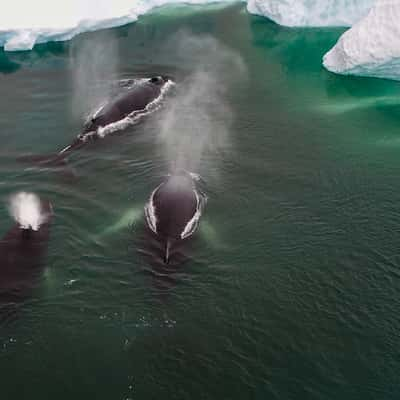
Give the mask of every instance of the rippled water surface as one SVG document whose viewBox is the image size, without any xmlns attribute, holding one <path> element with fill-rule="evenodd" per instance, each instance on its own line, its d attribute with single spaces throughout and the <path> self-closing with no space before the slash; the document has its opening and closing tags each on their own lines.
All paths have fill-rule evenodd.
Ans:
<svg viewBox="0 0 400 400">
<path fill-rule="evenodd" d="M 126 27 L 83 35 L 70 42 L 39 45 L 31 52 L 5 53 L 0 50 L 0 167 L 1 227 L 3 234 L 13 225 L 5 206 L 9 195 L 19 190 L 31 190 L 52 201 L 55 211 L 45 268 L 35 291 L 0 325 L 0 370 L 1 398 L 7 400 L 38 399 L 393 399 L 399 398 L 400 282 L 398 245 L 400 190 L 399 186 L 400 160 L 400 84 L 390 81 L 334 76 L 321 68 L 321 58 L 343 31 L 339 29 L 287 29 L 245 13 L 242 4 L 224 8 L 164 8 Z M 173 75 L 178 87 L 205 58 L 212 61 L 221 47 L 242 64 L 235 79 L 228 79 L 234 67 L 220 71 L 222 110 L 192 118 L 185 107 L 174 106 L 175 124 L 160 123 L 163 110 L 118 134 L 96 142 L 70 156 L 66 168 L 57 170 L 19 163 L 16 158 L 24 154 L 47 154 L 64 147 L 80 132 L 84 117 L 101 97 L 102 85 L 118 85 L 121 80 L 159 74 Z M 181 120 L 189 135 L 205 125 L 214 129 L 196 167 L 209 200 L 186 261 L 178 267 L 160 271 L 149 260 L 142 210 L 149 196 L 168 171 L 170 160 L 159 133 L 167 126 L 177 134 L 172 137 L 179 145 L 185 138 Z M 185 35 L 210 41 L 209 50 L 178 45 Z M 101 86 L 92 86 L 94 74 Z"/>
</svg>

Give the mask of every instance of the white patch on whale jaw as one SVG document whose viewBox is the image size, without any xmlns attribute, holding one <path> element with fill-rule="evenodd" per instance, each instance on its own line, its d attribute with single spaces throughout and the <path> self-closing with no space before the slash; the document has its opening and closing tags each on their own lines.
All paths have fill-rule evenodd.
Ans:
<svg viewBox="0 0 400 400">
<path fill-rule="evenodd" d="M 9 211 L 11 215 L 19 225 L 21 229 L 31 229 L 34 231 L 38 231 L 43 223 L 47 222 L 50 216 L 48 213 L 44 212 L 40 199 L 36 194 L 24 192 L 20 192 L 10 197 Z"/>
<path fill-rule="evenodd" d="M 154 196 L 157 191 L 164 183 L 162 183 L 154 189 L 147 204 L 146 204 L 144 209 L 145 211 L 145 215 L 146 221 L 150 229 L 156 234 L 158 234 L 157 229 L 157 217 L 155 213 Z"/>
<path fill-rule="evenodd" d="M 92 115 L 89 115 L 87 119 L 86 124 L 90 124 L 89 123 L 98 116 L 103 109 L 107 103 L 105 100 L 99 107 L 99 108 L 92 113 Z"/>
<path fill-rule="evenodd" d="M 198 193 L 196 189 L 194 187 L 194 191 L 196 196 L 197 203 L 196 206 L 196 210 L 192 218 L 189 220 L 181 234 L 181 239 L 183 240 L 191 236 L 196 230 L 199 224 L 199 222 L 206 200 L 202 195 Z"/>
</svg>

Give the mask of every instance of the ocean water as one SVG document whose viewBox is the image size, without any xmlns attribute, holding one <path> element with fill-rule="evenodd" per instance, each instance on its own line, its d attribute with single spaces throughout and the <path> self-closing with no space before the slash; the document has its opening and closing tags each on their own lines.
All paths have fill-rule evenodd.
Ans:
<svg viewBox="0 0 400 400">
<path fill-rule="evenodd" d="M 242 3 L 221 9 L 178 7 L 163 8 L 126 27 L 81 35 L 69 42 L 38 45 L 30 52 L 6 53 L 0 50 L 0 202 L 0 224 L 3 234 L 13 225 L 5 205 L 10 194 L 20 190 L 33 191 L 52 202 L 55 211 L 45 268 L 34 293 L 0 324 L 0 378 L 2 399 L 255 399 L 397 399 L 399 394 L 400 290 L 398 239 L 400 192 L 398 178 L 400 171 L 400 83 L 383 80 L 336 76 L 323 69 L 320 59 L 344 31 L 340 29 L 287 29 L 246 13 Z M 168 172 L 172 161 L 188 151 L 193 169 L 201 175 L 208 202 L 185 263 L 162 273 L 147 258 L 143 208 L 150 194 Z M 85 116 L 123 80 L 163 73 L 173 77 L 177 84 L 164 107 L 136 125 L 92 144 L 70 156 L 66 169 L 58 170 L 17 162 L 19 155 L 51 153 L 64 147 L 80 132 Z"/>
</svg>

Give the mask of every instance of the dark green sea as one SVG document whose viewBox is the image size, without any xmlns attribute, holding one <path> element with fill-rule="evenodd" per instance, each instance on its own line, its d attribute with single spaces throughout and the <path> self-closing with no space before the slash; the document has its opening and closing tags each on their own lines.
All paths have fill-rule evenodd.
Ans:
<svg viewBox="0 0 400 400">
<path fill-rule="evenodd" d="M 69 42 L 54 42 L 35 46 L 32 51 L 11 53 L 0 50 L 0 216 L 1 236 L 14 224 L 6 211 L 9 195 L 20 190 L 32 191 L 52 201 L 55 213 L 43 274 L 34 292 L 0 326 L 0 400 L 51 399 L 64 400 L 205 399 L 384 400 L 400 398 L 400 262 L 398 233 L 400 225 L 400 82 L 333 75 L 322 68 L 321 59 L 342 33 L 343 29 L 287 29 L 262 18 L 247 14 L 243 3 L 225 7 L 165 7 L 128 26 L 80 35 Z M 213 64 L 213 59 L 222 63 L 219 98 L 224 107 L 207 115 L 176 106 L 173 124 L 163 124 L 161 109 L 141 123 L 78 151 L 67 161 L 74 178 L 52 169 L 22 164 L 16 159 L 25 153 L 44 154 L 62 149 L 80 132 L 84 116 L 93 106 L 102 84 L 156 74 L 171 74 L 177 83 L 186 80 L 199 63 Z M 159 131 L 175 130 L 176 144 L 202 132 L 203 123 L 208 129 L 194 172 L 201 174 L 208 200 L 187 261 L 164 276 L 157 276 L 143 253 L 144 206 L 150 194 L 168 171 L 168 159 Z M 201 108 L 208 95 L 199 89 L 188 99 Z M 195 40 L 183 46 L 185 35 Z M 241 60 L 236 72 L 231 60 Z"/>
</svg>

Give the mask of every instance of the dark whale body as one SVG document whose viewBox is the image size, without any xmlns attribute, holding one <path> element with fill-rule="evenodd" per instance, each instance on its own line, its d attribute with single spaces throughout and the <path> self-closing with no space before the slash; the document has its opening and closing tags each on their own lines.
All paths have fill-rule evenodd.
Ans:
<svg viewBox="0 0 400 400">
<path fill-rule="evenodd" d="M 90 119 L 85 125 L 83 130 L 72 143 L 57 153 L 49 155 L 29 156 L 20 157 L 19 161 L 31 162 L 58 167 L 65 166 L 65 158 L 72 152 L 79 149 L 88 143 L 96 140 L 102 137 L 98 133 L 99 128 L 105 127 L 109 124 L 119 121 L 132 114 L 138 114 L 145 113 L 148 105 L 159 97 L 164 86 L 170 79 L 165 76 L 156 76 L 138 83 L 114 98 L 100 108 Z"/>
<path fill-rule="evenodd" d="M 47 201 L 41 201 L 42 211 L 47 214 L 48 218 L 37 230 L 20 228 L 19 224 L 15 224 L 5 235 L 0 241 L 0 307 L 17 303 L 24 300 L 29 297 L 36 285 L 41 275 L 43 267 L 44 258 L 46 254 L 52 216 L 52 211 L 51 204 Z"/>
<path fill-rule="evenodd" d="M 193 235 L 197 228 L 203 207 L 205 203 L 205 196 L 197 190 L 195 183 L 191 175 L 187 173 L 177 173 L 171 175 L 153 191 L 148 203 L 145 208 L 146 221 L 148 226 L 162 246 L 162 258 L 165 264 L 168 264 L 175 248 L 179 247 L 182 243 L 186 241 Z"/>
<path fill-rule="evenodd" d="M 149 104 L 160 96 L 162 88 L 169 79 L 165 77 L 159 76 L 151 78 L 144 82 L 138 84 L 118 96 L 110 102 L 104 105 L 90 120 L 86 126 L 82 134 L 83 135 L 89 132 L 95 131 L 99 128 L 120 120 L 132 113 L 144 111 Z"/>
<path fill-rule="evenodd" d="M 86 124 L 82 133 L 68 146 L 59 152 L 57 156 L 64 156 L 72 151 L 81 147 L 91 140 L 95 140 L 100 137 L 97 132 L 99 128 L 105 127 L 110 124 L 121 120 L 133 113 L 141 113 L 145 112 L 147 106 L 161 95 L 161 91 L 164 86 L 170 79 L 164 76 L 157 76 L 146 80 L 137 84 L 123 93 L 117 96 L 98 110 L 90 119 Z"/>
</svg>

